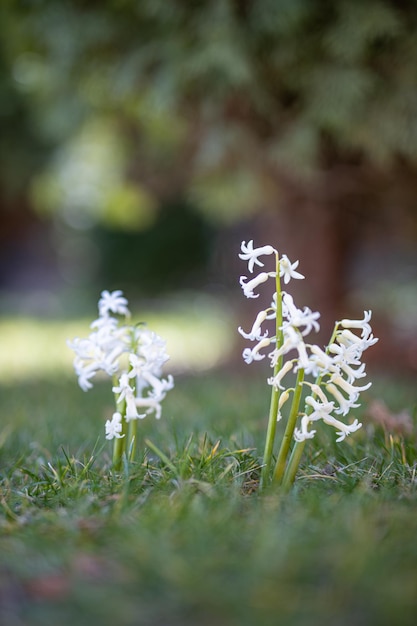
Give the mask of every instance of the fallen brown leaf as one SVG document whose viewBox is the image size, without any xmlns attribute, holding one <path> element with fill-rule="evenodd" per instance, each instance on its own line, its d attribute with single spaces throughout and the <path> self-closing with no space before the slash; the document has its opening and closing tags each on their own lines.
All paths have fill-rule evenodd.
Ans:
<svg viewBox="0 0 417 626">
<path fill-rule="evenodd" d="M 405 410 L 398 413 L 391 412 L 383 400 L 375 399 L 370 404 L 366 414 L 369 420 L 375 424 L 381 427 L 385 430 L 391 433 L 406 436 L 412 436 L 415 432 L 415 427 L 411 415 Z"/>
</svg>

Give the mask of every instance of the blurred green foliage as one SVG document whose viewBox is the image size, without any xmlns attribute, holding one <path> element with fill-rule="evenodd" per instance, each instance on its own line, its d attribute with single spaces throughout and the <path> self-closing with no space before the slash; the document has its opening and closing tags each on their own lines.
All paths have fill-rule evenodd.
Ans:
<svg viewBox="0 0 417 626">
<path fill-rule="evenodd" d="M 398 155 L 415 162 L 417 146 L 417 107 L 415 67 L 417 60 L 417 6 L 410 0 L 399 3 L 385 0 L 327 2 L 323 0 L 216 0 L 197 2 L 150 0 L 63 1 L 7 0 L 0 9 L 1 46 L 2 124 L 13 137 L 14 147 L 20 140 L 25 148 L 12 155 L 24 170 L 29 153 L 41 146 L 60 146 L 59 162 L 65 146 L 99 119 L 103 133 L 110 132 L 121 145 L 106 149 L 114 156 L 118 150 L 128 158 L 120 178 L 133 179 L 158 196 L 163 192 L 151 177 L 156 168 L 162 179 L 182 173 L 189 191 L 196 187 L 203 208 L 212 207 L 215 214 L 227 213 L 231 195 L 202 191 L 210 177 L 216 190 L 218 177 L 228 171 L 238 191 L 244 173 L 258 203 L 265 185 L 260 184 L 268 167 L 293 166 L 301 170 L 317 168 L 327 146 L 343 154 L 361 154 L 373 162 L 391 164 Z M 7 161 L 8 140 L 3 138 L 2 165 Z M 56 161 L 51 163 L 51 173 L 58 166 Z"/>
<path fill-rule="evenodd" d="M 199 290 L 202 273 L 209 263 L 212 240 L 212 230 L 197 213 L 183 203 L 169 204 L 161 208 L 158 221 L 145 232 L 128 233 L 101 227 L 96 229 L 94 239 L 100 249 L 104 249 L 106 253 L 102 260 L 100 275 L 102 279 L 106 278 L 108 284 L 118 285 L 135 284 L 138 292 L 155 295 L 164 291 L 177 291 L 186 287 L 192 287 Z"/>
<path fill-rule="evenodd" d="M 313 237 L 327 255 L 313 271 L 327 286 L 315 291 L 326 309 L 326 292 L 335 309 L 346 286 L 346 267 L 353 257 L 352 247 L 358 247 L 382 220 L 385 231 L 401 223 L 408 236 L 416 236 L 415 168 L 417 155 L 417 6 L 413 0 L 342 0 L 334 4 L 325 0 L 233 0 L 172 1 L 156 0 L 6 0 L 0 7 L 0 202 L 12 191 L 22 196 L 42 215 L 54 215 L 62 234 L 62 226 L 86 234 L 98 228 L 96 241 L 110 239 L 105 232 L 116 229 L 129 233 L 151 233 L 142 250 L 164 245 L 173 235 L 165 207 L 187 206 L 180 215 L 188 257 L 187 276 L 195 280 L 194 268 L 202 267 L 210 228 L 202 236 L 200 228 L 210 221 L 222 229 L 267 210 L 289 217 L 290 226 L 282 236 L 293 235 L 295 222 L 301 250 L 309 250 L 301 239 Z M 93 275 L 108 251 L 95 250 L 91 242 L 84 247 L 85 277 Z M 337 279 L 332 286 L 324 268 L 333 266 Z M 162 284 L 168 276 L 160 272 L 148 285 Z M 166 256 L 183 270 L 183 258 Z M 62 274 L 74 280 L 75 271 L 64 268 Z M 191 217 L 192 211 L 200 213 L 203 221 Z M 118 266 L 106 261 L 109 272 Z M 62 236 L 54 245 L 61 251 Z"/>
</svg>

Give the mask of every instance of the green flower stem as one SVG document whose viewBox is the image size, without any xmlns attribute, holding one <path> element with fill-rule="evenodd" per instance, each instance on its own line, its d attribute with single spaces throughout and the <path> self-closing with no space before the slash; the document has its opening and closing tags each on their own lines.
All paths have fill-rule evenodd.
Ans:
<svg viewBox="0 0 417 626">
<path fill-rule="evenodd" d="M 276 431 L 279 396 L 279 391 L 273 389 L 271 397 L 270 409 L 269 416 L 265 447 L 261 479 L 261 486 L 264 487 L 268 484 L 274 443 Z"/>
<path fill-rule="evenodd" d="M 126 445 L 127 425 L 126 419 L 122 417 L 122 431 L 120 434 L 125 436 L 114 439 L 113 454 L 113 458 L 112 463 L 114 471 L 118 471 L 121 469 L 122 459 L 125 452 Z M 120 413 L 123 417 L 125 411 L 125 403 L 123 402 L 120 407 Z"/>
<path fill-rule="evenodd" d="M 124 400 L 118 405 L 116 393 L 115 398 L 116 409 L 122 416 L 122 432 L 120 433 L 123 437 L 114 439 L 113 450 L 112 466 L 115 471 L 120 471 L 122 462 L 123 455 L 125 451 L 127 430 L 127 423 L 124 417 L 126 409 L 126 403 Z M 113 376 L 113 386 L 117 386 L 118 382 L 117 376 Z"/>
<path fill-rule="evenodd" d="M 279 483 L 282 481 L 284 474 L 287 460 L 294 431 L 296 425 L 299 412 L 299 408 L 303 386 L 304 376 L 304 369 L 300 368 L 298 371 L 291 408 L 286 427 L 279 451 L 274 473 L 273 478 L 273 483 Z"/>
<path fill-rule="evenodd" d="M 288 492 L 291 488 L 295 480 L 295 477 L 298 470 L 301 459 L 304 449 L 306 441 L 296 442 L 293 448 L 283 479 L 282 483 L 282 487 L 285 492 Z"/>
<path fill-rule="evenodd" d="M 280 390 L 272 387 L 270 407 L 267 431 L 263 461 L 263 465 L 261 477 L 261 487 L 266 487 L 269 482 L 273 450 L 276 432 L 278 411 L 280 394 Z M 280 348 L 283 340 L 282 325 L 282 309 L 281 286 L 279 272 L 279 257 L 277 252 L 276 257 L 276 349 Z M 280 356 L 274 368 L 274 376 L 276 376 L 282 367 L 283 356 Z"/>
<path fill-rule="evenodd" d="M 127 453 L 129 461 L 133 461 L 135 456 L 137 439 L 137 418 L 129 421 L 128 428 L 127 440 L 126 445 Z"/>
<path fill-rule="evenodd" d="M 289 491 L 293 484 L 296 476 L 304 449 L 306 441 L 296 442 L 293 448 L 282 482 L 283 491 Z M 338 330 L 339 322 L 336 322 L 328 346 L 330 346 L 334 341 Z M 322 375 L 319 375 L 315 381 L 315 385 L 320 386 L 322 379 Z M 308 416 L 312 411 L 311 406 L 308 406 L 305 412 Z M 316 393 L 313 393 L 313 397 L 315 397 Z M 326 352 L 328 352 L 327 348 Z"/>
</svg>

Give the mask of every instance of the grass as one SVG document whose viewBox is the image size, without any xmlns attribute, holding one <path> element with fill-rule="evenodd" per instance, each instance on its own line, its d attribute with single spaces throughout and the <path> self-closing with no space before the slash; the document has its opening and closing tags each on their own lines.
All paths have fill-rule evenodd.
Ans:
<svg viewBox="0 0 417 626">
<path fill-rule="evenodd" d="M 0 386 L 2 420 L 0 430 L 0 623 L 15 626 L 61 625 L 182 626 L 345 625 L 414 625 L 417 606 L 417 468 L 416 430 L 402 438 L 365 421 L 363 429 L 341 444 L 334 444 L 334 434 L 323 429 L 307 449 L 293 492 L 285 496 L 273 493 L 258 494 L 257 484 L 269 402 L 263 380 L 224 372 L 177 378 L 176 387 L 165 400 L 162 420 L 141 421 L 142 441 L 137 459 L 117 475 L 110 470 L 111 446 L 103 439 L 104 419 L 112 410 L 109 387 L 102 383 L 86 394 L 78 389 L 73 375 Z M 382 380 L 372 388 L 372 394 L 385 399 L 393 410 L 414 409 L 413 387 Z"/>
</svg>

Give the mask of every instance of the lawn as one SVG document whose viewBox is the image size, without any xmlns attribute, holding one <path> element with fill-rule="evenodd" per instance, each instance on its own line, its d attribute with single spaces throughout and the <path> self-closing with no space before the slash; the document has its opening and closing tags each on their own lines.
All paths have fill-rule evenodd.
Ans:
<svg viewBox="0 0 417 626">
<path fill-rule="evenodd" d="M 365 417 L 366 407 L 372 398 L 384 398 L 393 411 L 415 411 L 413 387 L 381 379 L 364 396 L 364 428 L 339 445 L 324 428 L 308 446 L 293 491 L 285 496 L 273 492 L 260 494 L 257 488 L 268 406 L 263 377 L 248 369 L 247 376 L 226 371 L 177 376 L 175 389 L 167 396 L 160 422 L 150 418 L 141 422 L 141 439 L 137 459 L 117 474 L 111 471 L 111 444 L 104 439 L 103 421 L 113 408 L 108 385 L 100 384 L 88 393 L 82 393 L 69 373 L 4 384 L 0 389 L 2 422 L 0 429 L 1 503 L 0 512 L 0 623 L 13 626 L 82 625 L 154 626 L 323 625 L 414 625 L 417 607 L 417 537 L 416 428 L 404 436 L 388 432 Z"/>
</svg>

